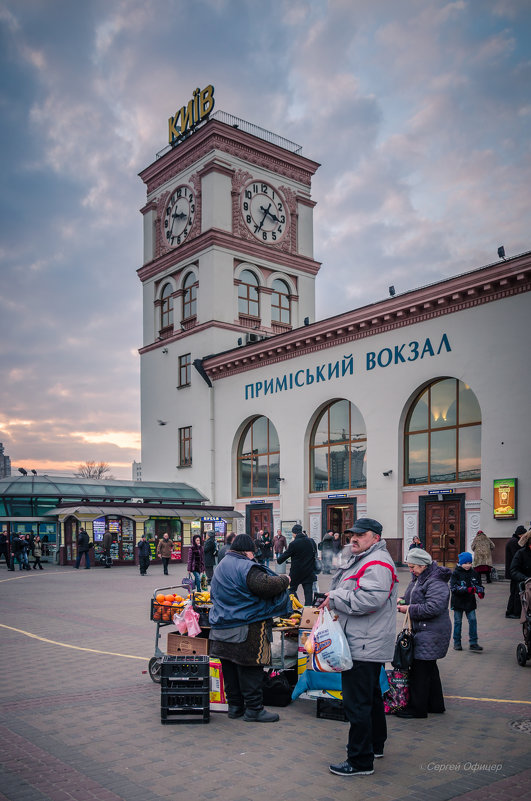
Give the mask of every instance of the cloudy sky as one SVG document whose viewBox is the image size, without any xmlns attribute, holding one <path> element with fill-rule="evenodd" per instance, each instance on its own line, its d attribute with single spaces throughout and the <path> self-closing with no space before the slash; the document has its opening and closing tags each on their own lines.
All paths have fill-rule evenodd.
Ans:
<svg viewBox="0 0 531 801">
<path fill-rule="evenodd" d="M 0 265 L 0 438 L 15 467 L 69 473 L 86 460 L 107 461 L 116 478 L 130 478 L 132 460 L 139 460 L 139 348 L 141 344 L 141 287 L 135 271 L 141 265 L 143 185 L 137 175 L 167 143 L 167 118 L 189 100 L 195 88 L 215 84 L 216 107 L 302 144 L 303 154 L 323 164 L 314 179 L 315 219 L 315 258 L 324 263 L 317 281 L 317 317 L 326 317 L 385 297 L 390 283 L 400 292 L 497 261 L 497 247 L 503 243 L 508 256 L 530 250 L 531 3 L 519 0 L 268 0 L 0 0 L 0 151 L 2 159 Z"/>
</svg>

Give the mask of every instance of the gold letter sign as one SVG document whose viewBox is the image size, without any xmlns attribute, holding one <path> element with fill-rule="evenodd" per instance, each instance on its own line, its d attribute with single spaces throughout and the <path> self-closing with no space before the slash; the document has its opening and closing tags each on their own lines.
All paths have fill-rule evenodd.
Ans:
<svg viewBox="0 0 531 801">
<path fill-rule="evenodd" d="M 184 106 L 177 111 L 174 116 L 170 116 L 168 120 L 168 128 L 169 134 L 168 138 L 169 144 L 173 144 L 188 131 L 192 130 L 195 126 L 211 113 L 214 107 L 214 85 L 209 85 L 202 90 L 198 88 L 194 90 L 192 99 Z"/>
</svg>

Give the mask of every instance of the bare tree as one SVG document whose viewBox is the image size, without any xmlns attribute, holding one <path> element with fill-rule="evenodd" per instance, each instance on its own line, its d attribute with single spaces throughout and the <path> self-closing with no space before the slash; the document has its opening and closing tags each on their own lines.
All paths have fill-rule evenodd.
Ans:
<svg viewBox="0 0 531 801">
<path fill-rule="evenodd" d="M 89 461 L 79 465 L 77 470 L 74 474 L 76 477 L 92 479 L 103 479 L 114 480 L 115 477 L 110 473 L 110 468 L 108 463 L 102 462 L 97 463 L 93 461 Z"/>
</svg>

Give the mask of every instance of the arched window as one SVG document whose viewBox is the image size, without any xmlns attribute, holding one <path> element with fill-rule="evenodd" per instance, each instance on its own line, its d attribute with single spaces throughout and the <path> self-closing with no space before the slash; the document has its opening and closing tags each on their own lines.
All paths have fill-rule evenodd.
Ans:
<svg viewBox="0 0 531 801">
<path fill-rule="evenodd" d="M 257 278 L 254 273 L 249 270 L 243 270 L 240 276 L 240 283 L 238 286 L 238 310 L 239 314 L 250 315 L 258 318 L 260 313 L 259 304 L 259 293 L 258 289 L 259 283 Z"/>
<path fill-rule="evenodd" d="M 310 491 L 317 492 L 362 488 L 366 487 L 366 428 L 361 414 L 357 408 L 347 400 L 339 400 L 328 405 L 320 414 L 313 428 L 310 440 Z"/>
<path fill-rule="evenodd" d="M 194 274 L 193 273 L 189 273 L 186 278 L 183 285 L 183 320 L 185 320 L 196 316 L 197 312 L 197 289 L 198 283 Z"/>
<path fill-rule="evenodd" d="M 481 411 L 476 397 L 468 385 L 457 379 L 447 378 L 435 381 L 421 392 L 413 403 L 406 420 L 404 449 L 405 457 L 405 484 L 445 483 L 451 481 L 479 480 L 481 467 Z"/>
<path fill-rule="evenodd" d="M 161 302 L 160 309 L 160 328 L 161 330 L 169 327 L 173 325 L 173 300 L 172 295 L 173 289 L 171 283 L 166 283 L 163 288 L 160 297 Z"/>
<path fill-rule="evenodd" d="M 287 324 L 291 324 L 291 317 L 289 289 L 286 283 L 279 279 L 275 279 L 272 285 L 271 316 L 272 321 Z"/>
<path fill-rule="evenodd" d="M 237 455 L 238 481 L 238 497 L 247 497 L 279 494 L 279 466 L 280 452 L 278 436 L 275 428 L 268 418 L 262 416 L 256 418 L 247 425 L 240 439 Z"/>
</svg>

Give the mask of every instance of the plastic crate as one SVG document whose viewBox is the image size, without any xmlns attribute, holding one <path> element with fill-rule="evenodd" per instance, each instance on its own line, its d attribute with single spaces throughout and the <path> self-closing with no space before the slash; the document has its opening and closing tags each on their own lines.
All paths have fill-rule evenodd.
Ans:
<svg viewBox="0 0 531 801">
<path fill-rule="evenodd" d="M 186 691 L 180 690 L 177 693 L 173 691 L 161 691 L 161 723 L 208 723 L 210 718 L 210 696 L 209 689 L 199 692 L 196 690 L 190 690 Z"/>
<path fill-rule="evenodd" d="M 182 690 L 185 691 L 200 691 L 209 690 L 210 686 L 210 679 L 208 676 L 202 677 L 184 677 L 180 678 L 176 677 L 171 677 L 161 676 L 161 689 L 164 691 L 176 693 Z"/>
<path fill-rule="evenodd" d="M 342 701 L 330 698 L 317 698 L 317 709 L 316 714 L 317 718 L 327 719 L 337 721 L 348 722 L 344 709 Z"/>
<path fill-rule="evenodd" d="M 209 678 L 209 659 L 208 655 L 166 655 L 162 657 L 161 666 L 161 675 L 164 678 L 181 679 L 186 679 Z"/>
</svg>

